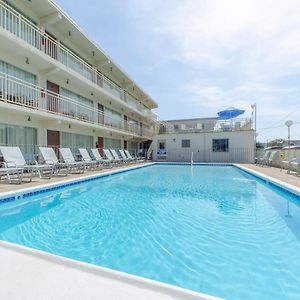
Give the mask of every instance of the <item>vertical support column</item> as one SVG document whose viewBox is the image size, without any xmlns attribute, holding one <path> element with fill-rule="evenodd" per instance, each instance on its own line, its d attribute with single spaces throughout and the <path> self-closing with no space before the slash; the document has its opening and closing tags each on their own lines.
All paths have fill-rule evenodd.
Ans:
<svg viewBox="0 0 300 300">
<path fill-rule="evenodd" d="M 41 146 L 47 146 L 47 129 L 43 127 L 38 127 L 37 130 L 37 144 Z"/>
</svg>

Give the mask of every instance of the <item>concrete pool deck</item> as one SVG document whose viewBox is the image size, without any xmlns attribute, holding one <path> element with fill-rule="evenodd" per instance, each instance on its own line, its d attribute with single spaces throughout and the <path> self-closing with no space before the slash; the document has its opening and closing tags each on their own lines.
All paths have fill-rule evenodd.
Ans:
<svg viewBox="0 0 300 300">
<path fill-rule="evenodd" d="M 281 170 L 280 168 L 270 167 L 265 167 L 267 166 L 262 167 L 254 164 L 240 164 L 240 165 L 245 167 L 256 172 L 262 173 L 262 174 L 283 182 L 287 184 L 292 185 L 298 188 L 300 188 L 300 176 L 296 176 L 296 172 L 291 172 L 291 174 L 287 174 L 287 170 Z"/>
<path fill-rule="evenodd" d="M 25 182 L 25 181 L 20 184 L 10 184 L 8 183 L 4 180 L 0 180 L 0 194 L 3 193 L 21 190 L 27 188 L 34 188 L 38 187 L 42 185 L 53 183 L 62 183 L 67 180 L 77 179 L 82 178 L 89 177 L 87 176 L 102 174 L 117 170 L 124 169 L 128 168 L 129 167 L 141 166 L 146 164 L 146 162 L 144 163 L 131 163 L 130 165 L 126 165 L 114 166 L 111 168 L 105 168 L 101 170 L 89 171 L 84 172 L 86 173 L 80 174 L 69 174 L 66 176 L 62 175 L 54 176 L 50 179 L 41 179 L 38 177 L 33 177 L 31 182 Z"/>
</svg>

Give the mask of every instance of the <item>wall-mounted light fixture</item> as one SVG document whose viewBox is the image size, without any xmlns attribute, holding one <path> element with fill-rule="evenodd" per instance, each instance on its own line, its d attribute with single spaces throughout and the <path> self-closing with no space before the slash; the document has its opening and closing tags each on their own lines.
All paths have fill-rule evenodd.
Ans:
<svg viewBox="0 0 300 300">
<path fill-rule="evenodd" d="M 27 120 L 29 121 L 27 122 L 31 122 L 31 117 L 29 115 Z"/>
<path fill-rule="evenodd" d="M 95 93 L 91 92 L 91 96 L 95 95 L 93 94 Z"/>
<path fill-rule="evenodd" d="M 71 124 L 70 125 L 69 123 L 68 128 L 71 129 Z"/>
<path fill-rule="evenodd" d="M 29 59 L 30 58 L 26 57 L 26 64 L 29 64 Z"/>
<path fill-rule="evenodd" d="M 92 132 L 95 133 L 95 129 L 93 129 Z"/>
<path fill-rule="evenodd" d="M 68 31 L 68 34 L 70 38 L 71 36 L 71 31 Z"/>
<path fill-rule="evenodd" d="M 69 79 L 67 79 L 66 82 L 66 84 L 69 84 Z"/>
<path fill-rule="evenodd" d="M 95 56 L 95 51 L 92 51 L 92 55 Z"/>
<path fill-rule="evenodd" d="M 177 141 L 175 140 L 177 139 L 173 138 L 173 142 Z"/>
</svg>

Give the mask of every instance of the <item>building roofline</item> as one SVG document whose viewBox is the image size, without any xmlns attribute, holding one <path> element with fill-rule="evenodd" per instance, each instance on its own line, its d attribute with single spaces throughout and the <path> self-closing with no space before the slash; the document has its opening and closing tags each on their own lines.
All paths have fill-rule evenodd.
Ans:
<svg viewBox="0 0 300 300">
<path fill-rule="evenodd" d="M 93 39 L 89 37 L 89 36 L 72 18 L 56 3 L 52 0 L 47 0 L 48 3 L 56 10 L 83 36 L 95 49 L 95 50 L 99 51 L 101 55 L 105 56 L 106 59 L 112 63 L 112 65 L 116 67 L 127 80 L 128 81 L 133 83 L 135 87 L 137 87 L 142 93 L 151 103 L 152 108 L 157 108 L 158 106 L 157 102 L 155 101 L 141 88 L 139 86 L 134 80 L 132 80 L 130 76 L 116 63 L 114 61 Z"/>
<path fill-rule="evenodd" d="M 215 117 L 206 117 L 204 118 L 197 118 L 183 119 L 179 119 L 165 120 L 162 121 L 166 122 L 180 122 L 189 121 L 204 120 L 216 120 L 219 118 Z"/>
</svg>

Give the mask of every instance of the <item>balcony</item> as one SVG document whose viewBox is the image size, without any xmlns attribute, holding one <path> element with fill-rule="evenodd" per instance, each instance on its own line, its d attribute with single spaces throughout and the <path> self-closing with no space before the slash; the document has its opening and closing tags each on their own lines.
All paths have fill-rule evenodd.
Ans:
<svg viewBox="0 0 300 300">
<path fill-rule="evenodd" d="M 143 128 L 137 124 L 133 124 L 118 118 L 113 118 L 105 113 L 90 106 L 77 102 L 70 98 L 54 93 L 43 88 L 26 82 L 17 78 L 0 72 L 0 101 L 33 109 L 37 111 L 42 111 L 62 116 L 80 121 L 115 130 L 129 134 L 138 138 L 149 138 L 152 136 L 152 132 L 147 128 Z"/>
<path fill-rule="evenodd" d="M 164 122 L 160 127 L 159 132 L 160 134 L 171 133 L 191 133 L 212 132 L 216 132 L 235 131 L 252 130 L 252 125 L 251 118 L 235 118 L 230 120 L 220 120 L 214 119 L 211 123 L 207 124 L 200 124 L 204 126 L 198 127 L 197 125 L 183 124 L 185 126 L 180 126 L 177 124 L 173 124 L 169 122 Z"/>
<path fill-rule="evenodd" d="M 24 41 L 28 44 L 56 60 L 103 89 L 108 92 L 113 96 L 121 100 L 129 106 L 145 117 L 149 118 L 154 121 L 156 120 L 156 116 L 149 109 L 104 75 L 61 43 L 43 31 L 24 16 L 4 2 L 0 1 L 0 27 L 6 30 Z"/>
</svg>

